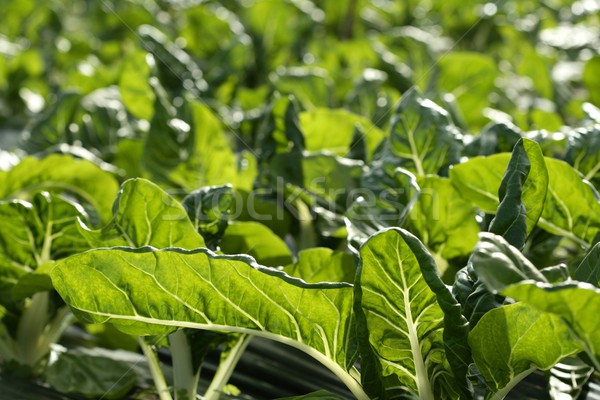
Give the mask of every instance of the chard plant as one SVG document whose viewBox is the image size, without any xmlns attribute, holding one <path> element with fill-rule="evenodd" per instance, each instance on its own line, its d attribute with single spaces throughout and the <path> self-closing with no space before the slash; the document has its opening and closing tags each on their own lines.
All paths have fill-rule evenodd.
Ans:
<svg viewBox="0 0 600 400">
<path fill-rule="evenodd" d="M 518 397 L 523 383 L 544 382 L 536 389 L 553 399 L 580 399 L 600 378 L 600 194 L 600 65 L 596 7 L 592 2 L 531 1 L 475 2 L 454 0 L 425 2 L 254 0 L 53 2 L 42 8 L 34 0 L 4 3 L 0 31 L 0 391 L 4 396 L 182 400 L 252 396 L 251 386 L 266 387 L 274 374 L 254 383 L 238 379 L 241 365 L 257 343 L 277 342 L 304 354 L 322 368 L 310 376 L 300 377 L 302 361 L 284 351 L 286 365 L 303 384 L 293 389 L 277 381 L 278 395 L 263 392 L 261 397 L 295 399 L 501 399 Z M 326 384 L 320 371 L 333 373 L 334 384 Z"/>
</svg>

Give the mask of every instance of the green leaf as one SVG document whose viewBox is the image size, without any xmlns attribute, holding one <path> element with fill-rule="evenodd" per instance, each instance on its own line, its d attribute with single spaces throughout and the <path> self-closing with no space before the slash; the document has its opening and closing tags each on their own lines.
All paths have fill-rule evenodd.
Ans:
<svg viewBox="0 0 600 400">
<path fill-rule="evenodd" d="M 457 303 L 439 277 L 434 261 L 419 241 L 408 232 L 398 229 L 390 229 L 371 237 L 360 250 L 360 260 L 355 289 L 355 308 L 361 355 L 361 370 L 363 385 L 372 398 L 409 398 L 430 399 L 457 398 L 460 392 L 466 391 L 466 372 L 470 357 L 466 344 L 467 324 L 461 314 Z M 450 329 L 450 334 L 444 329 Z"/>
<path fill-rule="evenodd" d="M 300 187 L 303 182 L 301 159 L 301 154 L 305 147 L 303 134 L 300 128 L 294 97 L 278 97 L 270 104 L 265 125 L 259 136 L 259 164 L 262 168 L 261 173 L 262 177 L 275 186 L 278 175 L 285 175 L 288 182 Z"/>
<path fill-rule="evenodd" d="M 302 186 L 313 199 L 312 204 L 319 205 L 337 213 L 341 214 L 346 210 L 349 200 L 349 194 L 358 189 L 359 189 L 361 176 L 364 171 L 364 165 L 362 161 L 348 159 L 325 153 L 305 153 L 302 162 L 302 173 L 304 181 Z"/>
<path fill-rule="evenodd" d="M 234 193 L 230 185 L 207 187 L 192 192 L 183 199 L 182 204 L 196 229 L 203 237 L 208 247 L 214 250 L 218 245 L 228 225 L 232 207 L 234 206 Z"/>
<path fill-rule="evenodd" d="M 383 131 L 376 127 L 367 119 L 356 114 L 351 113 L 344 109 L 336 109 L 316 108 L 316 109 L 300 113 L 300 126 L 304 135 L 306 147 L 307 151 L 315 151 L 328 150 L 341 157 L 347 157 L 352 148 L 355 130 L 357 125 L 361 131 L 365 141 L 367 155 L 366 160 L 370 160 L 376 148 L 386 135 Z"/>
<path fill-rule="evenodd" d="M 478 322 L 487 312 L 503 305 L 504 299 L 502 296 L 493 294 L 479 278 L 473 267 L 472 263 L 468 263 L 467 266 L 458 271 L 455 277 L 455 281 L 452 287 L 452 293 L 461 305 L 461 309 L 462 313 L 469 323 L 472 329 Z"/>
<path fill-rule="evenodd" d="M 544 276 L 518 249 L 511 245 L 501 236 L 484 232 L 480 234 L 480 239 L 474 250 L 469 262 L 478 276 L 486 285 L 491 290 L 495 293 L 503 290 L 506 286 L 530 279 L 540 282 L 548 282 Z"/>
<path fill-rule="evenodd" d="M 591 243 L 594 238 L 600 231 L 600 197 L 594 188 L 582 179 L 575 169 L 563 161 L 554 159 L 546 159 L 549 176 L 548 192 L 539 226 L 554 234 L 565 236 L 570 232 L 587 243 Z"/>
<path fill-rule="evenodd" d="M 588 94 L 591 102 L 595 104 L 596 106 L 600 106 L 600 96 L 599 92 L 600 88 L 600 56 L 596 55 L 596 56 L 592 58 L 587 61 L 584 67 L 583 76 L 583 81 L 588 90 Z"/>
<path fill-rule="evenodd" d="M 511 152 L 516 144 L 521 138 L 521 134 L 519 128 L 511 123 L 507 122 L 492 122 L 485 126 L 481 132 L 473 138 L 473 139 L 465 148 L 465 154 L 470 157 L 483 156 L 489 156 L 497 153 L 506 152 Z"/>
<path fill-rule="evenodd" d="M 494 82 L 498 74 L 497 64 L 491 56 L 472 52 L 451 52 L 440 57 L 438 63 L 439 70 L 438 85 L 441 90 L 453 94 L 457 101 L 466 123 L 474 129 L 483 126 L 487 121 L 483 114 L 483 110 L 489 105 L 488 96 L 494 89 Z"/>
<path fill-rule="evenodd" d="M 130 113 L 139 118 L 150 120 L 154 112 L 154 107 L 155 95 L 148 81 L 150 74 L 150 68 L 146 60 L 147 56 L 147 52 L 137 50 L 128 55 L 125 61 L 119 80 L 119 88 L 123 103 Z"/>
<path fill-rule="evenodd" d="M 449 179 L 437 176 L 427 176 L 416 179 L 421 192 L 417 201 L 410 212 L 410 222 L 423 243 L 431 252 L 439 254 L 446 260 L 453 258 L 470 254 L 478 240 L 479 226 L 476 220 L 476 212 L 469 202 L 462 198 L 452 185 Z"/>
<path fill-rule="evenodd" d="M 303 104 L 310 109 L 321 107 L 329 107 L 332 103 L 333 82 L 326 70 L 312 66 L 302 66 L 300 67 L 278 67 L 275 74 L 270 77 L 276 90 L 285 95 L 289 95 L 293 94 Z"/>
<path fill-rule="evenodd" d="M 357 383 L 347 372 L 354 362 L 356 353 L 352 312 L 353 290 L 351 286 L 343 283 L 311 285 L 277 270 L 257 265 L 252 258 L 245 256 L 219 256 L 206 249 L 187 251 L 180 249 L 156 250 L 149 248 L 136 249 L 100 249 L 80 254 L 58 262 L 51 275 L 56 289 L 82 321 L 98 323 L 111 322 L 118 328 L 128 333 L 141 335 L 170 333 L 178 327 L 253 334 L 282 342 L 303 350 L 324 364 L 351 386 L 355 394 L 362 393 Z M 356 397 L 366 399 L 364 394 Z"/>
<path fill-rule="evenodd" d="M 489 231 L 502 236 L 512 245 L 522 249 L 527 238 L 537 224 L 543 210 L 548 186 L 548 174 L 541 149 L 537 143 L 528 139 L 521 139 L 515 146 L 505 173 L 498 191 L 500 202 L 495 217 L 490 224 Z"/>
<path fill-rule="evenodd" d="M 112 220 L 103 229 L 91 230 L 84 223 L 80 223 L 80 231 L 92 247 L 111 247 L 116 246 L 141 247 L 150 245 L 158 248 L 177 247 L 192 249 L 205 246 L 204 241 L 191 222 L 186 211 L 182 205 L 152 182 L 139 178 L 126 181 L 122 186 L 114 205 L 114 214 Z"/>
<path fill-rule="evenodd" d="M 460 148 L 460 132 L 452 123 L 446 111 L 430 100 L 425 98 L 415 89 L 411 89 L 403 95 L 392 119 L 392 129 L 387 150 L 398 160 L 397 166 L 405 168 L 419 176 L 438 173 L 442 167 L 458 162 L 458 152 Z"/>
<path fill-rule="evenodd" d="M 145 140 L 142 164 L 154 179 L 169 185 L 186 189 L 196 189 L 203 186 L 229 184 L 237 184 L 237 162 L 220 122 L 208 107 L 198 101 L 185 101 L 181 109 L 177 110 L 171 105 L 159 88 L 155 88 L 158 96 L 155 105 L 154 115 L 150 124 L 150 129 Z"/>
<path fill-rule="evenodd" d="M 228 227 L 221 241 L 220 246 L 222 251 L 227 254 L 249 254 L 262 264 L 273 267 L 287 265 L 292 262 L 292 255 L 285 242 L 265 226 L 257 222 L 241 222 L 237 221 L 231 223 Z"/>
<path fill-rule="evenodd" d="M 81 95 L 73 91 L 65 92 L 59 94 L 55 102 L 45 110 L 41 116 L 25 130 L 24 135 L 25 142 L 24 146 L 27 151 L 34 153 L 60 143 L 67 143 L 69 138 L 72 134 L 68 126 L 73 122 L 77 108 L 81 99 Z"/>
<path fill-rule="evenodd" d="M 54 354 L 55 357 L 47 367 L 45 373 L 46 380 L 53 388 L 62 393 L 77 394 L 90 398 L 121 399 L 135 386 L 138 376 L 128 364 L 106 357 L 87 355 L 74 350 Z"/>
<path fill-rule="evenodd" d="M 573 279 L 584 282 L 590 283 L 596 286 L 600 286 L 600 241 L 588 251 L 585 256 L 574 269 L 572 273 Z"/>
<path fill-rule="evenodd" d="M 353 256 L 349 254 L 335 251 L 327 248 L 312 248 L 298 252 L 298 261 L 286 267 L 284 271 L 291 276 L 299 278 L 309 283 L 330 282 L 344 282 L 353 283 L 356 273 L 356 269 Z"/>
<path fill-rule="evenodd" d="M 600 124 L 596 124 L 586 128 L 581 128 L 570 131 L 568 136 L 567 149 L 565 160 L 571 164 L 578 171 L 589 181 L 593 183 L 597 188 L 600 187 Z"/>
<path fill-rule="evenodd" d="M 557 314 L 572 332 L 576 339 L 591 359 L 596 369 L 600 368 L 600 320 L 594 317 L 600 312 L 600 290 L 594 286 L 586 283 L 570 282 L 552 285 L 539 282 L 526 281 L 502 289 L 502 294 L 528 304 L 543 312 Z"/>
<path fill-rule="evenodd" d="M 551 233 L 568 237 L 583 246 L 587 246 L 600 231 L 600 198 L 594 188 L 584 181 L 575 169 L 563 161 L 545 157 L 545 162 L 548 173 L 548 190 L 544 204 L 543 211 L 538 223 L 540 227 Z M 475 157 L 462 164 L 454 165 L 450 171 L 450 180 L 462 196 L 486 213 L 495 213 L 499 203 L 498 190 L 505 170 L 509 162 L 509 154 L 504 153 L 486 157 Z"/>
<path fill-rule="evenodd" d="M 474 157 L 463 163 L 454 165 L 451 167 L 449 174 L 451 181 L 463 198 L 467 199 L 474 205 L 486 213 L 494 214 L 499 204 L 498 190 L 510 159 L 510 153 L 502 153 L 484 157 Z"/>
<path fill-rule="evenodd" d="M 9 171 L 0 171 L 0 198 L 6 199 L 21 198 L 26 198 L 37 192 L 45 190 L 54 193 L 63 193 L 74 196 L 93 207 L 92 211 L 97 212 L 102 220 L 109 220 L 111 213 L 111 204 L 118 191 L 118 184 L 115 178 L 109 173 L 103 171 L 93 163 L 86 160 L 79 160 L 67 155 L 51 155 L 42 159 L 27 157 Z"/>
<path fill-rule="evenodd" d="M 487 398 L 500 399 L 504 398 L 514 386 L 526 376 L 536 369 L 547 370 L 553 367 L 565 357 L 578 353 L 582 349 L 572 335 L 568 327 L 554 314 L 541 312 L 527 304 L 517 303 L 492 310 L 485 314 L 469 335 L 469 341 L 473 354 L 473 358 L 479 370 L 485 379 L 489 390 Z"/>
<path fill-rule="evenodd" d="M 158 29 L 149 25 L 141 25 L 137 30 L 137 34 L 144 48 L 154 56 L 154 60 L 156 64 L 156 71 L 161 84 L 170 92 L 177 94 L 181 94 L 184 89 L 192 93 L 194 97 L 199 98 L 201 93 L 207 89 L 207 85 L 203 78 L 203 75 L 201 70 L 188 53 L 176 44 L 169 40 L 167 36 Z"/>
<path fill-rule="evenodd" d="M 18 301 L 39 291 L 46 291 L 52 289 L 47 270 L 43 267 L 47 261 L 59 259 L 89 249 L 84 237 L 80 235 L 77 229 L 77 218 L 87 219 L 87 215 L 79 205 L 61 196 L 44 192 L 33 195 L 32 204 L 24 201 L 0 202 L 0 216 L 3 222 L 0 227 L 0 291 L 10 290 L 10 294 L 3 295 L 3 301 Z"/>
<path fill-rule="evenodd" d="M 351 249 L 357 252 L 359 247 L 371 236 L 381 229 L 392 227 L 402 226 L 410 211 L 416 202 L 420 193 L 420 189 L 414 175 L 408 171 L 401 168 L 396 168 L 392 159 L 384 158 L 373 163 L 371 167 L 363 176 L 361 186 L 365 189 L 364 196 L 360 196 L 355 200 L 346 213 L 345 218 L 349 244 Z"/>
</svg>

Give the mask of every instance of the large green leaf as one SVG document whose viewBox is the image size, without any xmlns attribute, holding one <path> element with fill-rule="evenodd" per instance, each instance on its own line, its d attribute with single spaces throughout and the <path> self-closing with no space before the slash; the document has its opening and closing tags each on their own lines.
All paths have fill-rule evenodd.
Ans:
<svg viewBox="0 0 600 400">
<path fill-rule="evenodd" d="M 599 197 L 594 188 L 584 181 L 575 169 L 563 161 L 550 158 L 544 158 L 548 174 L 548 189 L 541 217 L 537 223 L 540 227 L 552 233 L 568 237 L 576 241 L 583 246 L 587 246 L 600 231 L 600 206 Z M 487 157 L 475 157 L 462 164 L 454 165 L 450 172 L 450 180 L 464 198 L 468 199 L 477 207 L 487 213 L 495 213 L 499 204 L 498 189 L 510 158 L 509 154 L 502 153 Z"/>
<path fill-rule="evenodd" d="M 460 393 L 466 391 L 466 371 L 470 356 L 466 346 L 467 324 L 461 314 L 457 303 L 439 277 L 434 261 L 419 241 L 408 232 L 398 229 L 391 229 L 371 237 L 360 250 L 360 260 L 355 289 L 355 308 L 361 355 L 361 371 L 363 384 L 371 397 L 384 399 L 401 398 L 429 399 L 458 398 Z"/>
<path fill-rule="evenodd" d="M 180 249 L 155 250 L 151 248 L 135 249 L 100 249 L 80 254 L 58 262 L 52 273 L 53 282 L 57 290 L 82 321 L 98 323 L 111 322 L 118 328 L 128 333 L 141 335 L 170 333 L 179 327 L 254 334 L 282 342 L 301 349 L 323 363 L 352 387 L 354 394 L 362 393 L 357 383 L 347 372 L 354 362 L 356 354 L 352 308 L 353 292 L 351 285 L 340 283 L 317 284 L 311 285 L 275 269 L 260 266 L 249 256 L 219 256 L 206 249 L 187 251 Z M 364 395 L 356 396 L 366 400 Z"/>
<path fill-rule="evenodd" d="M 517 303 L 495 309 L 485 314 L 469 335 L 469 344 L 472 350 L 475 363 L 488 384 L 488 398 L 501 399 L 505 397 L 514 386 L 526 376 L 536 369 L 547 370 L 551 368 L 564 358 L 579 352 L 581 348 L 572 335 L 569 329 L 557 315 L 541 312 L 529 305 L 521 303 Z"/>
<path fill-rule="evenodd" d="M 600 231 L 600 197 L 594 188 L 581 178 L 578 172 L 565 162 L 554 159 L 546 159 L 549 177 L 548 191 L 540 223 L 540 227 L 555 234 L 568 236 L 569 232 L 586 242 L 590 244 Z"/>
<path fill-rule="evenodd" d="M 19 198 L 26 198 L 36 192 L 45 190 L 54 193 L 65 193 L 76 197 L 80 200 L 93 207 L 92 211 L 97 212 L 102 220 L 106 221 L 110 219 L 112 199 L 114 199 L 118 191 L 118 184 L 115 178 L 109 173 L 101 170 L 98 166 L 86 160 L 78 160 L 68 155 L 51 155 L 42 159 L 31 157 L 26 157 L 17 165 L 9 171 L 0 171 L 0 198 L 6 199 Z"/>
<path fill-rule="evenodd" d="M 541 149 L 537 143 L 528 139 L 521 139 L 515 146 L 504 176 L 498 190 L 500 201 L 496 214 L 489 227 L 490 232 L 501 235 L 512 245 L 519 248 L 523 247 L 528 236 L 533 230 L 542 214 L 548 186 L 548 174 Z"/>
<path fill-rule="evenodd" d="M 291 276 L 300 278 L 309 283 L 330 282 L 344 282 L 353 283 L 356 273 L 356 269 L 353 256 L 349 254 L 335 251 L 327 248 L 312 248 L 298 252 L 298 261 L 286 267 L 284 271 Z"/>
<path fill-rule="evenodd" d="M 95 231 L 80 223 L 81 231 L 92 247 L 107 247 L 118 246 L 141 247 L 150 245 L 158 248 L 177 247 L 192 249 L 205 246 L 204 241 L 191 222 L 186 211 L 182 205 L 153 183 L 141 178 L 127 180 L 123 185 L 115 202 L 113 219 L 104 227 Z"/>
<path fill-rule="evenodd" d="M 20 201 L 0 202 L 0 215 L 3 222 L 0 227 L 0 292 L 9 291 L 2 296 L 1 303 L 5 304 L 21 299 L 39 291 L 51 290 L 52 286 L 46 271 L 43 267 L 46 262 L 59 259 L 89 249 L 84 237 L 80 235 L 77 229 L 77 218 L 87 219 L 87 215 L 81 206 L 60 196 L 46 192 L 41 192 L 34 195 L 31 203 Z"/>
<path fill-rule="evenodd" d="M 243 222 L 237 221 L 231 223 L 228 227 L 221 241 L 220 246 L 222 251 L 227 254 L 248 254 L 252 256 L 262 264 L 273 267 L 287 265 L 292 262 L 292 255 L 285 242 L 264 225 L 257 222 Z"/>
<path fill-rule="evenodd" d="M 448 178 L 432 176 L 418 177 L 417 182 L 420 188 L 420 196 L 411 211 L 409 216 L 411 224 L 422 241 L 432 253 L 438 254 L 445 260 L 470 254 L 477 242 L 477 236 L 479 232 L 479 226 L 476 220 L 476 213 L 472 205 L 460 196 Z"/>
<path fill-rule="evenodd" d="M 596 317 L 600 311 L 600 290 L 596 287 L 586 283 L 572 282 L 561 283 L 553 285 L 540 282 L 527 281 L 509 286 L 502 290 L 502 294 L 528 304 L 543 312 L 552 313 L 560 317 L 573 333 L 579 343 L 589 356 L 596 369 L 600 369 L 600 320 Z"/>
<path fill-rule="evenodd" d="M 425 98 L 415 89 L 411 89 L 403 95 L 392 119 L 392 129 L 389 141 L 389 147 L 387 151 L 391 152 L 398 161 L 397 166 L 403 167 L 418 175 L 437 174 L 442 167 L 458 162 L 458 152 L 460 148 L 460 132 L 452 123 L 446 111 L 430 100 Z"/>
<path fill-rule="evenodd" d="M 510 153 L 501 153 L 485 157 L 474 157 L 463 163 L 452 166 L 449 175 L 452 183 L 462 196 L 484 212 L 494 214 L 499 204 L 498 190 L 510 159 Z"/>
<path fill-rule="evenodd" d="M 495 292 L 500 292 L 506 286 L 530 279 L 541 282 L 548 282 L 544 276 L 518 249 L 511 245 L 501 236 L 485 232 L 480 233 L 480 239 L 469 261 L 478 276 L 486 285 L 491 290 Z"/>
</svg>

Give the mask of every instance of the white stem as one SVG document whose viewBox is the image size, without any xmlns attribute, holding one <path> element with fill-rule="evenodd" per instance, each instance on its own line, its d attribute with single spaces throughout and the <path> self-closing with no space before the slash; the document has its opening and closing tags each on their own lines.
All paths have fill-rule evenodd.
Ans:
<svg viewBox="0 0 600 400">
<path fill-rule="evenodd" d="M 42 345 L 44 332 L 47 322 L 48 314 L 49 292 L 41 292 L 33 295 L 19 322 L 17 330 L 17 351 L 19 362 L 28 366 L 34 367 L 41 357 L 38 355 L 44 350 L 40 348 Z"/>
<path fill-rule="evenodd" d="M 194 400 L 196 396 L 199 377 L 199 369 L 194 371 L 190 345 L 184 330 L 178 330 L 168 336 L 172 358 L 174 384 L 175 400 Z"/>
<path fill-rule="evenodd" d="M 224 387 L 228 382 L 238 362 L 249 343 L 252 337 L 251 335 L 242 335 L 234 347 L 230 351 L 226 359 L 220 363 L 215 375 L 211 383 L 204 396 L 204 400 L 218 400 Z"/>
<path fill-rule="evenodd" d="M 152 377 L 160 400 L 173 400 L 167 385 L 156 354 L 151 346 L 147 343 L 143 337 L 138 337 L 138 341 L 141 348 L 146 358 L 150 371 Z"/>
<path fill-rule="evenodd" d="M 536 370 L 535 366 L 531 368 L 522 372 L 511 379 L 507 385 L 498 391 L 492 394 L 489 398 L 491 400 L 503 400 L 515 386 L 527 376 Z"/>
</svg>

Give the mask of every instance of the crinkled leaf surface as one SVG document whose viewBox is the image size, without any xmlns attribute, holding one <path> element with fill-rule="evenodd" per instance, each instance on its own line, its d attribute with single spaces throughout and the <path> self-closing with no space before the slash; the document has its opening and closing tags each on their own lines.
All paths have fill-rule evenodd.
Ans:
<svg viewBox="0 0 600 400">
<path fill-rule="evenodd" d="M 512 245 L 519 248 L 523 247 L 528 236 L 536 225 L 542 213 L 548 187 L 548 174 L 541 149 L 537 143 L 528 139 L 521 139 L 515 146 L 505 173 L 498 191 L 500 202 L 496 214 L 489 227 L 490 232 L 503 236 Z"/>
<path fill-rule="evenodd" d="M 182 204 L 196 229 L 203 237 L 208 247 L 214 250 L 215 249 L 228 226 L 231 210 L 234 205 L 234 193 L 230 185 L 207 187 L 192 192 L 183 199 Z"/>
<path fill-rule="evenodd" d="M 277 270 L 261 266 L 248 256 L 219 256 L 206 249 L 187 251 L 179 249 L 156 250 L 151 248 L 117 249 L 95 250 L 73 256 L 57 263 L 52 273 L 53 282 L 57 290 L 82 321 L 98 323 L 111 321 L 117 328 L 129 333 L 140 335 L 168 333 L 180 327 L 255 334 L 283 342 L 304 350 L 338 373 L 350 367 L 355 357 L 355 349 L 352 311 L 353 291 L 351 285 L 341 283 L 311 285 Z"/>
<path fill-rule="evenodd" d="M 583 180 L 575 169 L 563 161 L 549 158 L 544 158 L 548 174 L 548 189 L 541 217 L 537 223 L 540 227 L 552 233 L 568 237 L 584 245 L 591 242 L 600 230 L 600 206 L 598 194 L 593 187 Z M 510 158 L 508 154 L 504 153 L 486 157 L 475 157 L 462 164 L 454 165 L 450 172 L 450 179 L 462 196 L 469 200 L 476 206 L 486 213 L 495 213 L 499 203 L 498 192 L 502 179 Z"/>
<path fill-rule="evenodd" d="M 419 196 L 420 192 L 416 177 L 408 171 L 401 168 L 395 168 L 393 159 L 385 157 L 373 163 L 370 169 L 363 175 L 361 186 L 369 190 L 364 192 L 365 196 L 359 196 L 349 208 L 345 215 L 345 222 L 348 234 L 348 240 L 352 250 L 358 252 L 358 248 L 371 236 L 381 229 L 402 226 Z"/>
<path fill-rule="evenodd" d="M 114 216 L 108 225 L 98 230 L 90 230 L 84 223 L 80 223 L 80 230 L 92 247 L 110 247 L 117 246 L 140 247 L 150 245 L 158 248 L 177 247 L 192 249 L 204 246 L 204 241 L 191 222 L 186 211 L 182 205 L 154 183 L 141 178 L 127 180 L 123 185 L 114 204 Z"/>
<path fill-rule="evenodd" d="M 237 168 L 236 159 L 219 121 L 208 107 L 198 101 L 191 100 L 185 102 L 181 108 L 177 109 L 171 105 L 160 87 L 155 88 L 157 95 L 153 117 L 150 124 L 150 129 L 145 140 L 142 164 L 150 174 L 152 178 L 173 186 L 188 189 L 196 189 L 203 186 L 237 183 Z"/>
<path fill-rule="evenodd" d="M 485 126 L 481 132 L 476 135 L 470 143 L 465 146 L 465 154 L 470 157 L 483 156 L 487 156 L 498 153 L 512 151 L 515 145 L 521 138 L 521 133 L 518 127 L 509 122 L 504 121 L 500 122 L 492 122 Z"/>
<path fill-rule="evenodd" d="M 557 315 L 541 312 L 528 304 L 517 303 L 492 310 L 486 313 L 469 335 L 469 341 L 473 354 L 474 361 L 488 384 L 488 398 L 495 393 L 498 399 L 504 397 L 512 387 L 535 369 L 548 370 L 565 357 L 578 353 L 581 349 L 568 328 Z"/>
<path fill-rule="evenodd" d="M 311 248 L 298 252 L 298 261 L 286 267 L 285 272 L 294 277 L 300 278 L 309 283 L 328 282 L 344 282 L 353 283 L 356 273 L 354 258 L 351 254 L 336 251 L 326 248 Z"/>
<path fill-rule="evenodd" d="M 467 324 L 461 314 L 459 306 L 439 277 L 433 260 L 419 241 L 408 232 L 398 229 L 390 229 L 371 237 L 360 250 L 360 260 L 355 289 L 355 308 L 361 354 L 361 370 L 363 385 L 370 397 L 383 399 L 402 398 L 428 399 L 457 398 L 466 385 L 466 367 L 470 358 L 469 351 L 466 346 Z"/>
<path fill-rule="evenodd" d="M 274 267 L 278 266 L 287 265 L 292 262 L 292 255 L 285 242 L 268 228 L 260 223 L 251 221 L 245 222 L 235 221 L 229 225 L 220 243 L 221 250 L 225 253 L 230 254 L 249 254 L 265 265 Z"/>
</svg>

